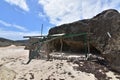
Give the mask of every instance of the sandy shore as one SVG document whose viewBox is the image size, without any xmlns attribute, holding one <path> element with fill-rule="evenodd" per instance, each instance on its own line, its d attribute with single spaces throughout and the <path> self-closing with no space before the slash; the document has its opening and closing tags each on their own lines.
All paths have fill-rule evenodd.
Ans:
<svg viewBox="0 0 120 80">
<path fill-rule="evenodd" d="M 1 74 L 0 75 L 0 80 L 98 80 L 95 76 L 95 75 L 91 73 L 81 72 L 83 71 L 78 71 L 73 69 L 73 66 L 79 66 L 76 64 L 74 64 L 70 62 L 68 62 L 65 60 L 55 60 L 51 61 L 41 60 L 35 60 L 35 59 L 31 61 L 28 65 L 23 64 L 26 63 L 28 59 L 28 55 L 29 51 L 25 50 L 24 51 L 24 46 L 19 46 L 17 47 L 13 45 L 12 46 L 6 47 L 1 47 L 0 50 L 0 70 Z M 120 80 L 118 79 L 117 79 L 115 75 L 111 72 L 108 72 L 107 74 L 109 77 L 113 77 L 109 80 Z M 117 76 L 119 76 L 118 74 Z"/>
</svg>

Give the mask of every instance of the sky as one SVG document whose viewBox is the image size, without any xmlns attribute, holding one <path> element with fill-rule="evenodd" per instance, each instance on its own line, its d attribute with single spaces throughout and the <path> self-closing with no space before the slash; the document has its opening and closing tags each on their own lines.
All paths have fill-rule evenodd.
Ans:
<svg viewBox="0 0 120 80">
<path fill-rule="evenodd" d="M 104 10 L 109 9 L 115 9 L 119 11 L 120 11 L 120 0 L 0 0 L 0 37 L 1 37 L 14 40 L 19 40 L 23 39 L 23 36 L 34 36 L 41 35 L 41 27 L 43 23 L 43 34 L 46 35 L 47 35 L 50 28 L 60 25 L 69 23 L 80 20 L 84 19 L 88 19 L 91 18 Z"/>
</svg>

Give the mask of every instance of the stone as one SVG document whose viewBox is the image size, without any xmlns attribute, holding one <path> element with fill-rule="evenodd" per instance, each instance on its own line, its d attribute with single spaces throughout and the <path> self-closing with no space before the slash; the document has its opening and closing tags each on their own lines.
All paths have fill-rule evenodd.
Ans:
<svg viewBox="0 0 120 80">
<path fill-rule="evenodd" d="M 73 34 L 86 33 L 90 32 L 91 33 L 89 39 L 90 37 L 90 49 L 91 53 L 97 54 L 95 53 L 97 53 L 104 57 L 109 63 L 109 64 L 111 67 L 113 69 L 120 72 L 120 39 L 120 14 L 117 10 L 111 9 L 109 9 L 104 11 L 90 19 L 80 20 L 72 23 L 60 25 L 61 26 L 56 26 L 50 29 L 49 31 L 49 35 L 64 33 L 67 34 Z M 63 38 L 63 51 L 82 51 L 80 52 L 85 51 L 86 46 L 87 46 L 84 41 L 85 36 L 79 36 L 77 37 Z M 53 48 L 54 45 L 54 49 L 59 51 L 60 49 L 60 41 L 61 40 L 57 39 L 48 44 L 52 45 L 52 50 Z M 88 40 L 88 37 L 87 38 L 86 40 Z M 86 35 L 88 36 L 90 35 Z"/>
</svg>

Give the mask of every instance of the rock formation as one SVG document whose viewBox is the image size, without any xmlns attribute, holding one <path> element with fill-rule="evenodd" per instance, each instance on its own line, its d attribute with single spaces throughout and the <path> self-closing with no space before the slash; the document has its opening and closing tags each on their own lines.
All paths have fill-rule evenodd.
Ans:
<svg viewBox="0 0 120 80">
<path fill-rule="evenodd" d="M 101 13 L 90 19 L 88 19 L 82 20 L 67 24 L 60 25 L 50 29 L 49 31 L 49 35 L 61 33 L 70 34 L 87 33 L 89 32 L 93 34 L 90 35 L 90 48 L 91 52 L 96 53 L 101 53 L 104 57 L 104 58 L 108 60 L 111 67 L 111 68 L 120 72 L 120 40 L 120 14 L 117 10 L 111 9 L 107 10 L 106 10 Z M 81 51 L 85 49 L 84 45 L 84 36 L 77 36 L 79 37 L 64 38 L 63 41 L 64 45 L 63 46 L 63 50 L 70 51 L 68 50 L 75 51 Z M 60 41 L 59 40 L 55 40 L 54 43 L 51 43 L 54 48 L 54 49 L 58 50 L 61 48 L 57 46 L 60 45 Z"/>
</svg>

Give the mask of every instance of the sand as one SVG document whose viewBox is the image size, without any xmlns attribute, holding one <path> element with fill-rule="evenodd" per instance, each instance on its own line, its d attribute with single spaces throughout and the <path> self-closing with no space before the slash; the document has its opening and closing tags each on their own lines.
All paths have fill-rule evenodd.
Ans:
<svg viewBox="0 0 120 80">
<path fill-rule="evenodd" d="M 73 69 L 73 66 L 79 66 L 70 62 L 68 62 L 65 60 L 52 60 L 54 61 L 39 60 L 33 59 L 30 63 L 26 65 L 25 63 L 28 61 L 28 56 L 29 52 L 28 50 L 24 50 L 24 46 L 16 46 L 12 45 L 8 47 L 1 47 L 0 50 L 0 72 L 1 72 L 0 76 L 0 80 L 97 80 L 97 79 L 94 75 L 94 74 L 84 72 L 80 71 L 77 71 Z M 108 76 L 113 76 L 113 79 L 116 80 L 120 80 L 116 78 L 115 78 L 113 73 L 111 72 L 107 73 Z"/>
</svg>

